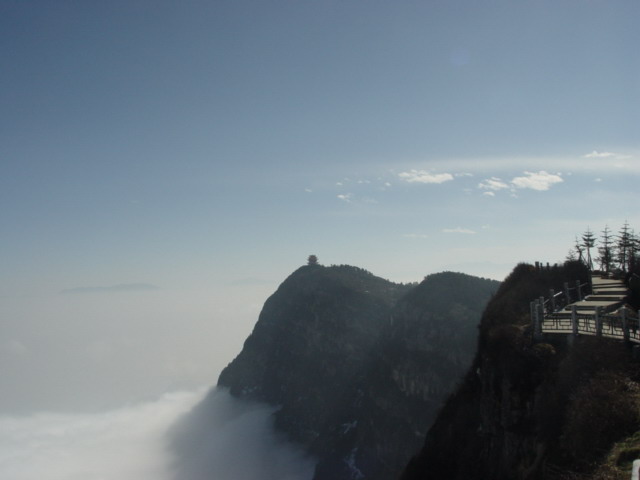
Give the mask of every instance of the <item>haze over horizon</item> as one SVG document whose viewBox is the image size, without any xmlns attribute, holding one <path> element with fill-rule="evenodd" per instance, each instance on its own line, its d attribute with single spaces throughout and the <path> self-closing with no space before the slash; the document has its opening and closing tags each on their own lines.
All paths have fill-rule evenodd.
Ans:
<svg viewBox="0 0 640 480">
<path fill-rule="evenodd" d="M 131 402 L 151 401 L 164 393 L 214 385 L 218 372 L 238 353 L 268 295 L 312 253 L 324 264 L 352 264 L 399 283 L 416 281 L 433 272 L 450 270 L 502 280 L 518 261 L 563 261 L 576 233 L 640 224 L 637 206 L 640 171 L 640 63 L 638 59 L 640 4 L 632 0 L 507 1 L 358 2 L 162 1 L 9 1 L 0 2 L 0 60 L 3 73 L 0 106 L 0 225 L 2 239 L 0 289 L 0 415 L 25 415 L 37 412 L 103 412 Z"/>
</svg>

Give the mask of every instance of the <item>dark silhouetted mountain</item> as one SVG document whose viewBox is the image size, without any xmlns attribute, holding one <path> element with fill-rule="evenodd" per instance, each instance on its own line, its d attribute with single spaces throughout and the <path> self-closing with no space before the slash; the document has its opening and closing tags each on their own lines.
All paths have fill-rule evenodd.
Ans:
<svg viewBox="0 0 640 480">
<path fill-rule="evenodd" d="M 335 480 L 356 478 L 389 479 L 397 477 L 410 458 L 421 447 L 426 432 L 443 401 L 469 366 L 475 353 L 478 324 L 482 310 L 499 282 L 448 272 L 429 276 L 419 285 L 395 284 L 356 267 L 308 265 L 295 271 L 266 302 L 255 327 L 237 358 L 221 374 L 217 385 L 229 388 L 233 396 L 276 405 L 275 422 L 277 427 L 319 459 L 314 479 Z"/>
<path fill-rule="evenodd" d="M 395 478 L 420 446 L 426 433 L 443 401 L 453 390 L 473 359 L 477 341 L 477 327 L 481 313 L 489 297 L 497 288 L 500 283 L 458 273 L 447 272 L 431 275 L 400 299 L 389 314 L 389 322 L 383 329 L 369 361 L 355 381 L 341 412 L 320 443 L 331 450 L 322 454 L 316 470 L 316 479 L 366 478 L 379 480 Z"/>
</svg>

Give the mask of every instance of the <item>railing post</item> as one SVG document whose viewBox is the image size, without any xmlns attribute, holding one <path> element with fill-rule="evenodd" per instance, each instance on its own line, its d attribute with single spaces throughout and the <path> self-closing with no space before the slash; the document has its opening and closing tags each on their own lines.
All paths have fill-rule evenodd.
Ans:
<svg viewBox="0 0 640 480">
<path fill-rule="evenodd" d="M 626 310 L 627 309 L 623 308 L 619 311 L 621 312 L 622 323 L 623 335 L 625 342 L 629 342 L 630 341 L 630 337 L 629 326 L 626 314 Z"/>
<path fill-rule="evenodd" d="M 555 312 L 556 310 L 555 297 L 555 293 L 553 289 L 550 289 L 549 293 L 550 295 L 550 304 L 551 312 Z"/>
<path fill-rule="evenodd" d="M 640 480 L 640 459 L 637 459 L 633 461 L 632 470 L 632 480 Z"/>
<path fill-rule="evenodd" d="M 572 336 L 575 338 L 578 334 L 578 326 L 577 311 L 577 307 L 574 305 L 572 305 L 571 310 L 571 316 Z"/>
<path fill-rule="evenodd" d="M 541 326 L 543 325 L 545 316 L 544 306 L 544 302 L 542 296 L 540 300 L 539 298 L 536 303 L 537 307 L 536 309 L 537 311 L 537 316 L 539 320 Z"/>
<path fill-rule="evenodd" d="M 534 339 L 539 341 L 542 337 L 542 321 L 539 314 L 538 315 L 537 301 L 533 301 L 530 305 L 531 310 L 532 314 L 534 329 Z"/>
<path fill-rule="evenodd" d="M 569 305 L 571 303 L 569 287 L 569 283 L 568 282 L 564 282 L 564 289 L 565 301 L 565 305 Z"/>
<path fill-rule="evenodd" d="M 600 314 L 600 308 L 598 305 L 595 309 L 595 316 L 596 336 L 601 337 L 602 335 L 602 318 Z"/>
<path fill-rule="evenodd" d="M 577 301 L 582 301 L 583 298 L 582 297 L 581 287 L 580 280 L 577 280 L 576 283 Z"/>
<path fill-rule="evenodd" d="M 531 301 L 530 304 L 530 310 L 531 324 L 535 326 L 537 320 L 536 318 L 534 306 L 534 301 Z"/>
</svg>

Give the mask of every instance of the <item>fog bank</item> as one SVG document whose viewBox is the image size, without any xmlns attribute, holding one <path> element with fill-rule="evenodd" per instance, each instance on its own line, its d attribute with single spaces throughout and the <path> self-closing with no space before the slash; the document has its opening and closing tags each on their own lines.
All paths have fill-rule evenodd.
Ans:
<svg viewBox="0 0 640 480">
<path fill-rule="evenodd" d="M 172 468 L 175 480 L 274 480 L 307 480 L 312 478 L 315 462 L 299 448 L 289 443 L 282 435 L 275 433 L 271 414 L 275 409 L 266 405 L 237 400 L 230 396 L 226 390 L 213 389 L 202 402 L 172 428 L 169 437 L 174 460 Z"/>
<path fill-rule="evenodd" d="M 196 392 L 179 392 L 167 394 L 156 400 L 100 413 L 80 414 L 39 413 L 27 416 L 0 416 L 0 478 L 16 480 L 192 480 L 200 479 L 231 480 L 305 480 L 311 478 L 314 464 L 294 448 L 284 442 L 271 430 L 270 408 L 239 403 L 224 392 L 215 392 L 207 397 L 207 416 L 214 420 L 213 428 L 203 428 L 201 415 L 178 421 L 203 398 L 203 390 Z M 188 458 L 188 468 L 183 462 Z"/>
<path fill-rule="evenodd" d="M 167 288 L 156 291 L 143 291 L 40 295 L 26 298 L 6 297 L 0 303 L 0 393 L 0 415 L 24 415 L 42 411 L 71 413 L 113 410 L 129 402 L 144 402 L 156 398 L 163 392 L 196 390 L 200 385 L 210 385 L 224 366 L 241 350 L 243 342 L 250 333 L 264 300 L 274 286 L 225 287 L 221 285 L 181 291 Z"/>
</svg>

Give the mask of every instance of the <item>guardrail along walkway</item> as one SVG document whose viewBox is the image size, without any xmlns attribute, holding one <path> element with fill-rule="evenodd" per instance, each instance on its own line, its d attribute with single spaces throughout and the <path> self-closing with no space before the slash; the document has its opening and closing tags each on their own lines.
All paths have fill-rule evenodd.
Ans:
<svg viewBox="0 0 640 480">
<path fill-rule="evenodd" d="M 583 293 L 588 289 L 589 285 L 576 283 L 575 288 L 569 288 L 567 283 L 563 292 L 557 293 L 551 291 L 548 299 L 541 297 L 530 304 L 535 338 L 542 338 L 544 334 L 594 335 L 640 343 L 639 315 L 623 304 L 628 292 L 627 288 L 621 280 L 610 279 L 594 275 L 591 279 L 591 293 L 583 297 Z"/>
</svg>

